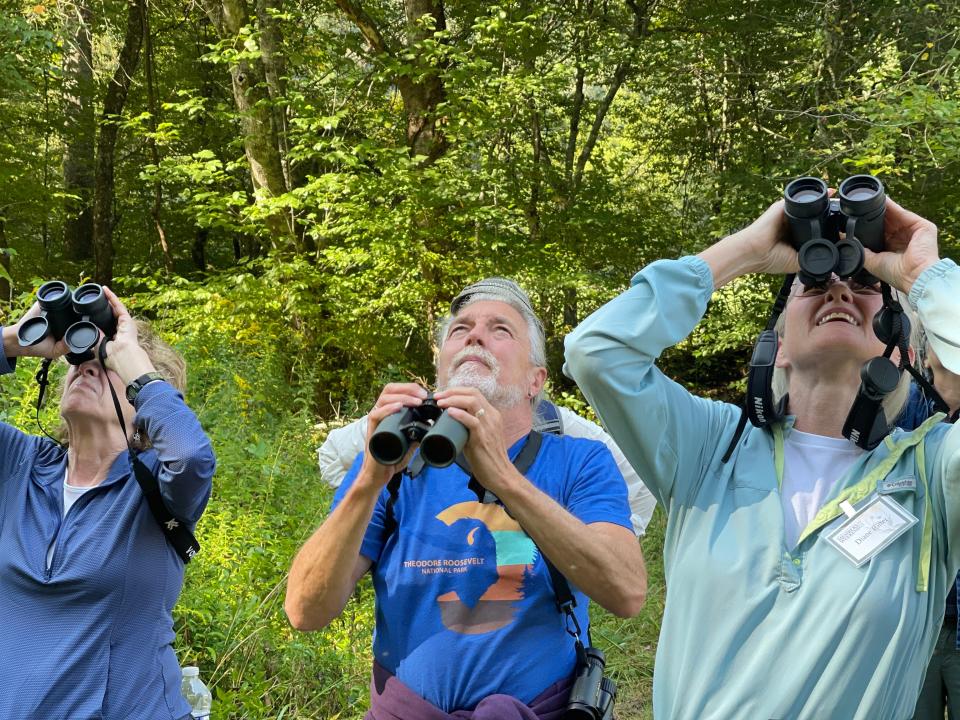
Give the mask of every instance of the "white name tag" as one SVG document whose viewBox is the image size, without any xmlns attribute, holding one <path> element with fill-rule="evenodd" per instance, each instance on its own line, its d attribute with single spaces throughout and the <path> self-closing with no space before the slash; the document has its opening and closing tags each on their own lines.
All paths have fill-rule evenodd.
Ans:
<svg viewBox="0 0 960 720">
<path fill-rule="evenodd" d="M 858 568 L 871 559 L 918 522 L 917 518 L 897 503 L 886 496 L 878 496 L 855 512 L 845 502 L 848 519 L 835 529 L 826 535 L 826 539 Z"/>
</svg>

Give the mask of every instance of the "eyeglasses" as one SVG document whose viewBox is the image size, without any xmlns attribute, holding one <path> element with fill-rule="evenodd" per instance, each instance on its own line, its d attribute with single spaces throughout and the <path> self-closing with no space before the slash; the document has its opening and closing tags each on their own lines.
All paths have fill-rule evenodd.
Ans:
<svg viewBox="0 0 960 720">
<path fill-rule="evenodd" d="M 791 294 L 795 297 L 810 298 L 823 296 L 830 287 L 837 283 L 843 284 L 854 294 L 860 296 L 874 296 L 882 294 L 879 282 L 871 285 L 861 283 L 853 279 L 842 280 L 837 278 L 832 278 L 822 285 L 803 286 L 799 284 L 794 287 Z"/>
</svg>

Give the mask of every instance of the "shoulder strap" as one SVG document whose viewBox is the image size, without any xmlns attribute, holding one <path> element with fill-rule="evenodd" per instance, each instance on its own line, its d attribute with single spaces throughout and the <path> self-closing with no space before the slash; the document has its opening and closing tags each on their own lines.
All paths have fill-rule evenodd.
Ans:
<svg viewBox="0 0 960 720">
<path fill-rule="evenodd" d="M 577 604 L 575 597 L 566 578 L 543 552 L 538 548 L 548 570 L 554 592 L 557 610 L 564 616 L 567 624 L 566 631 L 574 638 L 578 660 L 585 661 L 585 648 L 580 636 L 582 631 L 574 611 Z M 543 441 L 543 434 L 533 429 L 526 442 L 512 463 L 520 474 L 525 475 L 532 465 L 538 454 Z M 497 500 L 493 494 L 486 491 L 496 502 Z M 481 502 L 490 502 L 485 497 Z"/>
<path fill-rule="evenodd" d="M 557 406 L 553 403 L 547 400 L 542 400 L 536 408 L 535 429 L 541 432 L 557 435 L 562 435 L 564 431 L 562 417 Z"/>
<path fill-rule="evenodd" d="M 183 522 L 170 513 L 163 500 L 156 477 L 139 458 L 137 453 L 127 439 L 128 448 L 135 476 L 148 504 L 149 509 L 166 537 L 184 563 L 188 563 L 200 550 L 200 545 L 191 531 Z M 121 406 L 112 383 L 108 382 L 115 410 L 122 430 L 126 433 Z M 105 364 L 106 354 L 106 341 L 102 341 L 98 349 L 98 358 L 105 375 L 108 371 Z"/>
<path fill-rule="evenodd" d="M 137 481 L 143 493 L 151 513 L 156 520 L 164 534 L 184 563 L 188 563 L 200 550 L 200 545 L 188 526 L 171 514 L 164 503 L 157 480 L 153 474 L 136 454 L 131 453 L 131 461 Z"/>
<path fill-rule="evenodd" d="M 385 513 L 383 539 L 384 545 L 390 536 L 397 528 L 397 522 L 395 516 L 394 509 L 399 493 L 399 488 L 405 472 L 401 471 L 394 474 L 387 486 L 388 496 Z"/>
<path fill-rule="evenodd" d="M 543 437 L 542 433 L 536 430 L 532 430 L 529 434 L 527 440 L 516 457 L 513 462 L 514 466 L 520 474 L 526 475 L 536 458 L 538 454 L 543 441 Z"/>
</svg>

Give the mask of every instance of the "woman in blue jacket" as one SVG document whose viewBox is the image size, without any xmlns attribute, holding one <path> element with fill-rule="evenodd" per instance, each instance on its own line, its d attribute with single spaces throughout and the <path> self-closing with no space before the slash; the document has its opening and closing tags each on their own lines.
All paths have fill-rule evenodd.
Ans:
<svg viewBox="0 0 960 720">
<path fill-rule="evenodd" d="M 186 719 L 191 709 L 180 693 L 181 672 L 173 648 L 172 610 L 182 588 L 184 565 L 149 509 L 133 472 L 128 442 L 145 449 L 138 456 L 156 478 L 165 505 L 173 516 L 193 527 L 209 499 L 215 462 L 208 438 L 181 395 L 186 375 L 182 358 L 131 317 L 114 293 L 104 289 L 118 322 L 115 337 L 106 344 L 105 367 L 96 359 L 68 368 L 60 405 L 64 445 L 0 424 L 0 618 L 0 718 L 57 720 Z M 14 371 L 17 356 L 59 357 L 67 351 L 65 344 L 48 338 L 33 347 L 19 347 L 16 331 L 25 320 L 40 313 L 36 304 L 17 325 L 2 328 L 4 352 L 0 357 L 0 374 Z M 120 399 L 124 428 L 119 420 L 109 386 Z"/>
<path fill-rule="evenodd" d="M 863 450 L 843 437 L 844 420 L 857 395 L 862 365 L 886 350 L 872 330 L 872 319 L 884 301 L 877 287 L 834 278 L 818 288 L 795 285 L 785 309 L 777 363 L 789 390 L 786 416 L 768 429 L 749 425 L 734 443 L 741 410 L 732 405 L 696 397 L 664 376 L 654 365 L 660 353 L 692 332 L 715 290 L 745 273 L 792 273 L 798 270 L 797 253 L 786 240 L 787 228 L 781 201 L 750 226 L 714 244 L 698 256 L 652 263 L 633 278 L 632 287 L 588 318 L 566 340 L 567 369 L 597 411 L 608 430 L 669 515 L 664 550 L 667 595 L 654 676 L 654 716 L 659 719 L 905 720 L 911 717 L 943 615 L 943 601 L 960 565 L 960 428 L 933 417 L 911 433 L 894 430 L 871 450 Z M 884 253 L 866 252 L 866 270 L 907 295 L 944 366 L 960 372 L 960 267 L 939 257 L 935 225 L 887 200 Z"/>
</svg>

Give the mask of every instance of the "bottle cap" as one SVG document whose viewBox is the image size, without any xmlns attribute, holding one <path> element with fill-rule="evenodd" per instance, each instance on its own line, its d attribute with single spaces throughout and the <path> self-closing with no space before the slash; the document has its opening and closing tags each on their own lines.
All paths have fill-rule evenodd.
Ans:
<svg viewBox="0 0 960 720">
<path fill-rule="evenodd" d="M 199 668 L 195 666 L 188 666 L 182 668 L 182 675 L 185 677 L 199 677 Z"/>
</svg>

